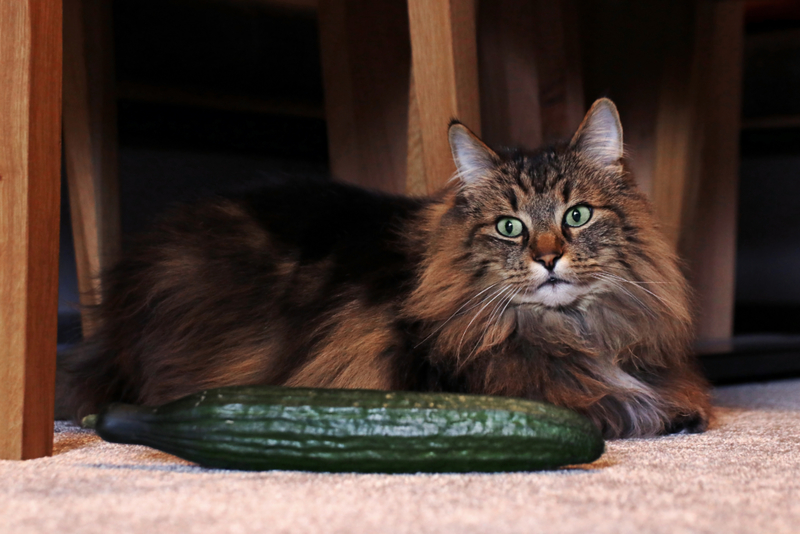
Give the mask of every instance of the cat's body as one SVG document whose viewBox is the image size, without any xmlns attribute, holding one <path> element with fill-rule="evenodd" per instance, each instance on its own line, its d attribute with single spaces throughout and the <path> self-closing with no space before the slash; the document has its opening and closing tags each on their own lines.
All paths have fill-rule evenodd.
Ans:
<svg viewBox="0 0 800 534">
<path fill-rule="evenodd" d="M 132 248 L 104 280 L 104 302 L 95 312 L 97 327 L 72 362 L 71 401 L 75 413 L 82 414 L 114 400 L 156 405 L 205 388 L 239 384 L 280 384 L 292 386 L 432 390 L 509 395 L 549 401 L 587 413 L 609 437 L 651 435 L 667 431 L 705 429 L 709 415 L 705 384 L 688 359 L 692 331 L 686 284 L 669 249 L 653 225 L 647 203 L 620 166 L 621 143 L 607 127 L 617 114 L 609 101 L 596 105 L 572 143 L 529 153 L 515 152 L 497 156 L 459 125 L 451 127 L 451 142 L 461 177 L 437 198 L 419 199 L 386 196 L 335 183 L 297 183 L 271 188 L 246 198 L 213 200 L 180 209 Z"/>
</svg>

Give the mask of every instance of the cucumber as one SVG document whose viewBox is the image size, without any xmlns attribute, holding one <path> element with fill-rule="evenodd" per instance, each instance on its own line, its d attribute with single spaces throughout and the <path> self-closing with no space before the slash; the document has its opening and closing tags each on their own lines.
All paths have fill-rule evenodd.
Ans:
<svg viewBox="0 0 800 534">
<path fill-rule="evenodd" d="M 377 472 L 386 473 L 530 471 L 591 462 L 603 455 L 604 442 L 598 429 L 588 419 L 570 410 L 543 403 L 511 398 L 456 394 L 255 386 L 212 389 L 154 408 L 112 403 L 93 422 L 98 435 L 109 442 L 146 445 L 207 467 L 246 470 L 293 470 L 338 472 Z"/>
</svg>

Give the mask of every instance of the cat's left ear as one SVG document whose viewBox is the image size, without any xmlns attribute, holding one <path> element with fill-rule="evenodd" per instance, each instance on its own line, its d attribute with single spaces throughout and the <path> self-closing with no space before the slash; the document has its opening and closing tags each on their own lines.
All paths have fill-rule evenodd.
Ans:
<svg viewBox="0 0 800 534">
<path fill-rule="evenodd" d="M 464 184 L 474 183 L 490 174 L 500 160 L 494 151 L 493 151 L 465 126 L 457 121 L 453 121 L 449 128 L 448 134 L 451 150 L 457 169 L 457 174 Z"/>
<path fill-rule="evenodd" d="M 586 115 L 570 143 L 570 147 L 580 152 L 602 166 L 618 166 L 623 156 L 623 143 L 622 128 L 616 106 L 612 101 L 606 98 L 601 98 L 594 103 Z"/>
</svg>

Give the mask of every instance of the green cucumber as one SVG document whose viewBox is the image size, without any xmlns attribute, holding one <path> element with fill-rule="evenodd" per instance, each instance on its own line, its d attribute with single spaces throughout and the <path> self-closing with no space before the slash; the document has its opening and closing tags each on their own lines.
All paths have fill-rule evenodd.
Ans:
<svg viewBox="0 0 800 534">
<path fill-rule="evenodd" d="M 155 409 L 114 403 L 99 414 L 94 424 L 98 435 L 109 442 L 146 445 L 208 467 L 247 470 L 283 469 L 308 471 L 405 473 L 418 472 L 483 472 L 540 470 L 593 461 L 603 455 L 604 442 L 598 429 L 588 419 L 570 410 L 543 403 L 512 398 L 441 393 L 397 392 L 250 386 L 214 389 L 194 394 Z"/>
</svg>

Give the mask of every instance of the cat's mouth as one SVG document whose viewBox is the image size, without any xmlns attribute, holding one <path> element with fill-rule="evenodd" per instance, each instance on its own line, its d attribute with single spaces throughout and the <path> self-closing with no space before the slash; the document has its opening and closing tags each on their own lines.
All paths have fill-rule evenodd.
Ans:
<svg viewBox="0 0 800 534">
<path fill-rule="evenodd" d="M 563 284 L 570 284 L 570 282 L 552 275 L 537 287 L 537 290 L 547 287 L 554 287 Z"/>
<path fill-rule="evenodd" d="M 551 307 L 558 307 L 569 305 L 585 293 L 585 289 L 579 284 L 567 280 L 551 274 L 547 279 L 517 297 L 514 297 L 515 304 L 522 305 L 536 304 Z"/>
</svg>

